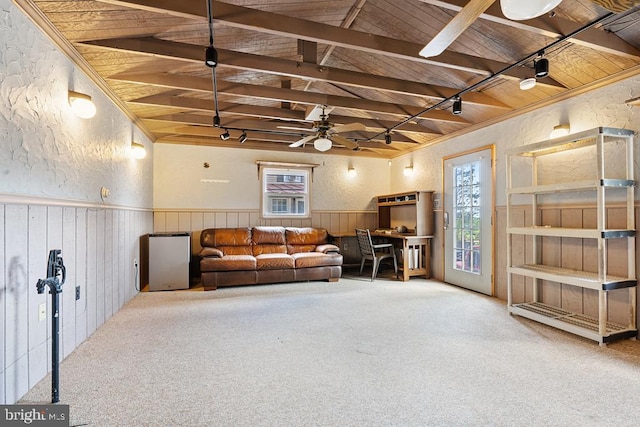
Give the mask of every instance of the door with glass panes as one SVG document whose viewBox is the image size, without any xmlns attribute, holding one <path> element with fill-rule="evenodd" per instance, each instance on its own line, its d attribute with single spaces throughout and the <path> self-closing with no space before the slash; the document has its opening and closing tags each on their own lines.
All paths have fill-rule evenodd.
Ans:
<svg viewBox="0 0 640 427">
<path fill-rule="evenodd" d="M 493 190 L 494 185 L 493 162 L 493 147 L 485 147 L 479 150 L 445 158 L 443 162 L 444 185 L 443 204 L 444 239 L 444 280 L 449 283 L 489 295 L 493 295 L 493 235 L 492 216 L 494 203 Z"/>
</svg>

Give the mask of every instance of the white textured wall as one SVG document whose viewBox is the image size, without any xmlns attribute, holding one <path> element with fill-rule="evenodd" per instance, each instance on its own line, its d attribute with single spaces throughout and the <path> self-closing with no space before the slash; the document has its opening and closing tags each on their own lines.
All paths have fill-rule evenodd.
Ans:
<svg viewBox="0 0 640 427">
<path fill-rule="evenodd" d="M 65 56 L 8 0 L 0 0 L 0 124 L 0 193 L 23 194 L 85 201 L 100 202 L 100 187 L 107 187 L 111 192 L 108 204 L 141 207 L 151 207 L 152 200 L 152 145 L 113 103 L 90 82 L 88 78 Z M 69 89 L 89 94 L 96 104 L 98 112 L 94 118 L 86 120 L 75 116 L 68 105 L 67 98 Z M 141 162 L 127 156 L 132 138 L 148 147 L 148 158 Z"/>
<path fill-rule="evenodd" d="M 341 156 L 297 153 L 292 148 L 292 152 L 279 152 L 165 144 L 154 144 L 154 209 L 241 209 L 258 210 L 260 206 L 260 183 L 256 162 L 258 160 L 320 164 L 314 170 L 312 188 L 312 210 L 344 211 L 349 210 L 376 210 L 375 195 L 389 193 L 389 168 L 387 160 Z M 356 177 L 348 177 L 347 170 L 351 164 L 357 171 Z M 200 179 L 213 180 L 228 180 L 230 183 L 202 183 Z M 204 161 L 211 165 L 208 169 L 203 168 Z"/>
<path fill-rule="evenodd" d="M 51 366 L 51 297 L 47 294 L 37 294 L 35 285 L 38 279 L 46 277 L 46 260 L 50 249 L 62 249 L 68 278 L 61 296 L 61 359 L 70 353 L 136 294 L 136 275 L 132 260 L 140 258 L 138 236 L 152 231 L 152 145 L 88 78 L 29 20 L 8 0 L 0 0 L 0 399 L 0 403 L 13 403 L 45 376 Z M 68 88 L 91 94 L 99 110 L 93 119 L 83 121 L 72 114 L 67 103 Z M 127 155 L 132 137 L 147 146 L 148 158 L 142 161 L 131 160 Z M 102 185 L 111 191 L 111 197 L 103 204 L 99 194 Z M 41 303 L 46 307 L 46 318 L 41 321 L 38 314 Z M 80 286 L 81 298 L 75 301 L 75 286 Z M 64 399 L 64 383 L 60 397 Z"/>
</svg>

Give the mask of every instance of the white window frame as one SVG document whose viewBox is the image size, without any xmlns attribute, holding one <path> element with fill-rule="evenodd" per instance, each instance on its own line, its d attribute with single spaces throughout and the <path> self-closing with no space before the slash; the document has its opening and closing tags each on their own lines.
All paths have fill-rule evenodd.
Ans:
<svg viewBox="0 0 640 427">
<path fill-rule="evenodd" d="M 311 217 L 311 186 L 312 170 L 308 168 L 265 167 L 260 169 L 261 191 L 261 214 L 262 218 L 297 219 L 307 219 Z M 275 192 L 268 192 L 268 184 L 267 175 L 278 175 L 303 176 L 304 187 L 303 192 L 299 193 Z M 273 213 L 272 208 L 271 202 L 274 197 L 289 199 L 287 213 Z M 306 208 L 304 213 L 297 213 L 298 207 L 301 201 Z"/>
</svg>

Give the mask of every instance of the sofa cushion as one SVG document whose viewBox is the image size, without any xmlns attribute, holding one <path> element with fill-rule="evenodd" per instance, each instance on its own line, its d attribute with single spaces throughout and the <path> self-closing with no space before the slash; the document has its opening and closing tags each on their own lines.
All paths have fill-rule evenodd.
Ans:
<svg viewBox="0 0 640 427">
<path fill-rule="evenodd" d="M 224 255 L 252 255 L 251 229 L 246 227 L 239 228 L 206 229 L 202 231 L 200 238 L 202 248 L 213 247 L 223 252 Z"/>
<path fill-rule="evenodd" d="M 231 271 L 254 270 L 257 268 L 256 258 L 251 255 L 226 255 L 221 258 L 210 257 L 206 258 L 202 258 L 200 263 L 201 271 Z"/>
<path fill-rule="evenodd" d="M 295 262 L 295 268 L 306 268 L 324 266 L 341 266 L 343 261 L 343 255 L 335 253 L 325 254 L 317 252 L 309 252 L 305 253 L 301 252 L 299 253 L 295 253 L 291 255 Z"/>
<path fill-rule="evenodd" d="M 294 259 L 290 255 L 282 253 L 270 253 L 268 254 L 262 254 L 256 256 L 256 264 L 258 270 L 294 269 Z"/>
<path fill-rule="evenodd" d="M 287 246 L 287 252 L 290 254 L 314 251 L 317 245 L 328 243 L 328 232 L 324 229 L 320 228 L 302 227 L 287 227 L 285 231 Z"/>
<path fill-rule="evenodd" d="M 203 230 L 200 236 L 200 242 L 202 247 L 233 246 L 251 246 L 251 229 L 246 227 L 242 227 L 240 228 L 221 228 L 217 229 L 211 228 Z"/>
<path fill-rule="evenodd" d="M 287 248 L 285 238 L 285 228 L 278 226 L 257 226 L 252 229 L 253 248 L 252 246 L 253 255 L 256 256 L 263 254 L 287 254 Z"/>
</svg>

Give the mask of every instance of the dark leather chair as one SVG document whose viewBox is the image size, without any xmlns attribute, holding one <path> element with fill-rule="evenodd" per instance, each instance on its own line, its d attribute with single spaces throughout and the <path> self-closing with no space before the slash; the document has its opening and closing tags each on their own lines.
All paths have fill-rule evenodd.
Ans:
<svg viewBox="0 0 640 427">
<path fill-rule="evenodd" d="M 361 255 L 360 275 L 362 275 L 365 262 L 368 260 L 372 261 L 372 272 L 371 281 L 375 280 L 381 261 L 387 259 L 393 259 L 394 271 L 397 277 L 398 271 L 398 267 L 394 247 L 392 243 L 373 244 L 370 232 L 368 229 L 356 229 L 356 234 Z"/>
</svg>

